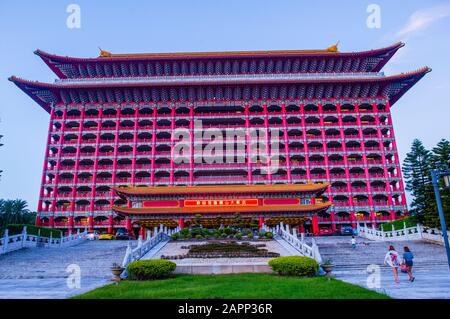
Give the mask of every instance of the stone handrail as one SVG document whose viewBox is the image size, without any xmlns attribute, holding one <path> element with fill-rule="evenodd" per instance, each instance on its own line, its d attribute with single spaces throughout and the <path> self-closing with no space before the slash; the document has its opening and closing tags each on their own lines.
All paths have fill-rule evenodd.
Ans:
<svg viewBox="0 0 450 319">
<path fill-rule="evenodd" d="M 394 226 L 392 226 L 392 230 L 388 231 L 382 230 L 378 230 L 373 227 L 368 227 L 365 223 L 362 227 L 358 222 L 357 227 L 357 232 L 358 236 L 372 240 L 383 241 L 393 241 L 416 240 L 424 240 L 434 242 L 440 244 L 444 244 L 443 236 L 441 230 L 435 228 L 431 228 L 418 224 L 413 227 L 406 227 L 405 223 L 403 229 L 394 229 Z M 450 232 L 446 231 L 449 235 L 450 238 Z"/>
<path fill-rule="evenodd" d="M 131 246 L 131 242 L 128 243 L 127 249 L 122 263 L 122 267 L 126 268 L 128 264 L 133 261 L 139 260 L 153 248 L 162 241 L 170 238 L 170 236 L 180 231 L 180 227 L 173 229 L 168 229 L 164 226 L 160 224 L 160 228 L 155 227 L 153 233 L 152 237 L 148 231 L 147 233 L 147 240 L 143 241 L 141 236 L 138 240 L 138 245 L 133 249 Z"/>
<path fill-rule="evenodd" d="M 50 233 L 50 237 L 45 237 L 36 235 L 32 235 L 27 233 L 27 228 L 25 225 L 21 234 L 13 235 L 10 236 L 7 228 L 3 236 L 0 240 L 0 254 L 2 254 L 24 248 L 39 247 L 43 247 L 52 248 L 68 246 L 80 243 L 82 241 L 86 238 L 87 233 L 86 229 L 84 232 L 78 232 L 74 234 L 64 237 L 58 238 L 53 238 Z"/>
<path fill-rule="evenodd" d="M 293 247 L 304 256 L 306 256 L 315 259 L 320 265 L 323 261 L 317 245 L 313 237 L 311 246 L 307 245 L 304 241 L 304 234 L 301 234 L 301 239 L 298 238 L 296 227 L 292 229 L 292 235 L 290 231 L 289 225 L 284 225 L 281 223 L 275 227 L 272 231 L 279 236 Z"/>
</svg>

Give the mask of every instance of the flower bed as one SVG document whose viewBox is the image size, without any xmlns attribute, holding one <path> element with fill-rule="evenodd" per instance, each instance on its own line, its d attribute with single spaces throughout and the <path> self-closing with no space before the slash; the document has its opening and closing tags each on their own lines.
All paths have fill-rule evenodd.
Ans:
<svg viewBox="0 0 450 319">
<path fill-rule="evenodd" d="M 170 256 L 161 255 L 161 259 L 173 259 L 196 258 L 238 258 L 261 257 L 279 257 L 278 253 L 270 252 L 266 249 L 261 247 L 265 247 L 265 245 L 251 245 L 248 243 L 238 243 L 233 241 L 231 242 L 216 242 L 200 245 L 183 246 L 182 248 L 190 250 L 186 254 Z"/>
</svg>

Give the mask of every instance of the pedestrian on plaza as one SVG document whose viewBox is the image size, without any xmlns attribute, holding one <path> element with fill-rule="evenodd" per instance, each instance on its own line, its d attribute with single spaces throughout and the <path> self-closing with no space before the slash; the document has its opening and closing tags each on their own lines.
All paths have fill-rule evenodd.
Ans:
<svg viewBox="0 0 450 319">
<path fill-rule="evenodd" d="M 351 243 L 353 249 L 356 249 L 356 240 L 354 236 L 352 236 Z"/>
<path fill-rule="evenodd" d="M 389 266 L 390 266 L 394 274 L 394 278 L 396 283 L 399 283 L 398 274 L 398 267 L 400 267 L 400 258 L 398 253 L 395 249 L 394 246 L 390 245 L 388 251 L 385 256 L 384 263 Z"/>
<path fill-rule="evenodd" d="M 410 251 L 409 247 L 405 246 L 404 249 L 403 257 L 403 261 L 406 266 L 408 275 L 409 275 L 409 280 L 412 282 L 414 282 L 415 278 L 412 273 L 413 261 L 414 256 L 412 252 Z"/>
</svg>

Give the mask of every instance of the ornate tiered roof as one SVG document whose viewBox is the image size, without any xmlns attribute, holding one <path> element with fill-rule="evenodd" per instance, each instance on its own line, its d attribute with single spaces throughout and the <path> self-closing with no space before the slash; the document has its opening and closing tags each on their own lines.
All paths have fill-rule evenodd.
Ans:
<svg viewBox="0 0 450 319">
<path fill-rule="evenodd" d="M 338 52 L 336 44 L 324 50 L 286 50 L 252 51 L 206 52 L 156 53 L 121 54 L 114 54 L 101 50 L 100 56 L 96 58 L 79 58 L 50 54 L 41 50 L 36 50 L 35 54 L 41 57 L 46 64 L 62 79 L 71 78 L 114 77 L 136 77 L 166 75 L 213 74 L 279 73 L 313 73 L 336 72 L 378 72 L 404 43 L 399 42 L 385 48 L 359 52 Z"/>
<path fill-rule="evenodd" d="M 431 69 L 426 67 L 413 72 L 390 76 L 386 76 L 378 71 L 404 43 L 398 43 L 386 48 L 362 52 L 342 53 L 333 47 L 325 50 L 255 51 L 143 54 L 113 54 L 103 51 L 101 57 L 88 59 L 54 56 L 39 50 L 35 52 L 52 68 L 60 78 L 53 83 L 33 82 L 13 76 L 8 79 L 13 82 L 49 112 L 53 104 L 90 103 L 166 103 L 210 101 L 291 100 L 306 100 L 367 99 L 374 98 L 387 99 L 393 104 Z"/>
<path fill-rule="evenodd" d="M 330 184 L 328 183 L 308 183 L 306 184 L 283 184 L 261 185 L 221 185 L 199 186 L 167 186 L 137 187 L 133 186 L 123 187 L 113 187 L 112 189 L 120 196 L 125 196 L 132 195 L 136 196 L 176 194 L 231 194 L 264 193 L 311 192 L 318 194 L 322 194 Z"/>
<path fill-rule="evenodd" d="M 270 212 L 280 213 L 285 212 L 312 212 L 325 211 L 332 205 L 330 201 L 325 203 L 297 205 L 274 205 L 254 206 L 228 207 L 224 206 L 220 207 L 220 213 L 247 213 Z M 159 215 L 168 214 L 186 214 L 209 213 L 217 213 L 218 211 L 217 207 L 153 207 L 131 208 L 126 207 L 112 206 L 112 210 L 122 215 L 136 215 L 155 214 Z"/>
</svg>

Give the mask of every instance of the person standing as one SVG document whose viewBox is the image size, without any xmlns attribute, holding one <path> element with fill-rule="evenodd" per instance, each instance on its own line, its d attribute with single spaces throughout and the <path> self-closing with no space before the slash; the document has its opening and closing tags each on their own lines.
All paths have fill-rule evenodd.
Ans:
<svg viewBox="0 0 450 319">
<path fill-rule="evenodd" d="M 389 266 L 390 266 L 394 274 L 394 278 L 396 283 L 399 283 L 398 274 L 398 267 L 400 266 L 399 255 L 398 253 L 392 245 L 389 246 L 389 251 L 387 252 L 385 256 L 384 263 Z"/>
<path fill-rule="evenodd" d="M 413 261 L 414 256 L 412 252 L 410 251 L 409 247 L 405 246 L 404 249 L 403 257 L 403 261 L 405 264 L 407 268 L 407 272 L 409 276 L 409 280 L 412 282 L 414 282 L 415 278 L 412 273 Z"/>
<path fill-rule="evenodd" d="M 357 248 L 356 247 L 356 240 L 354 236 L 352 236 L 351 243 L 353 249 Z"/>
</svg>

